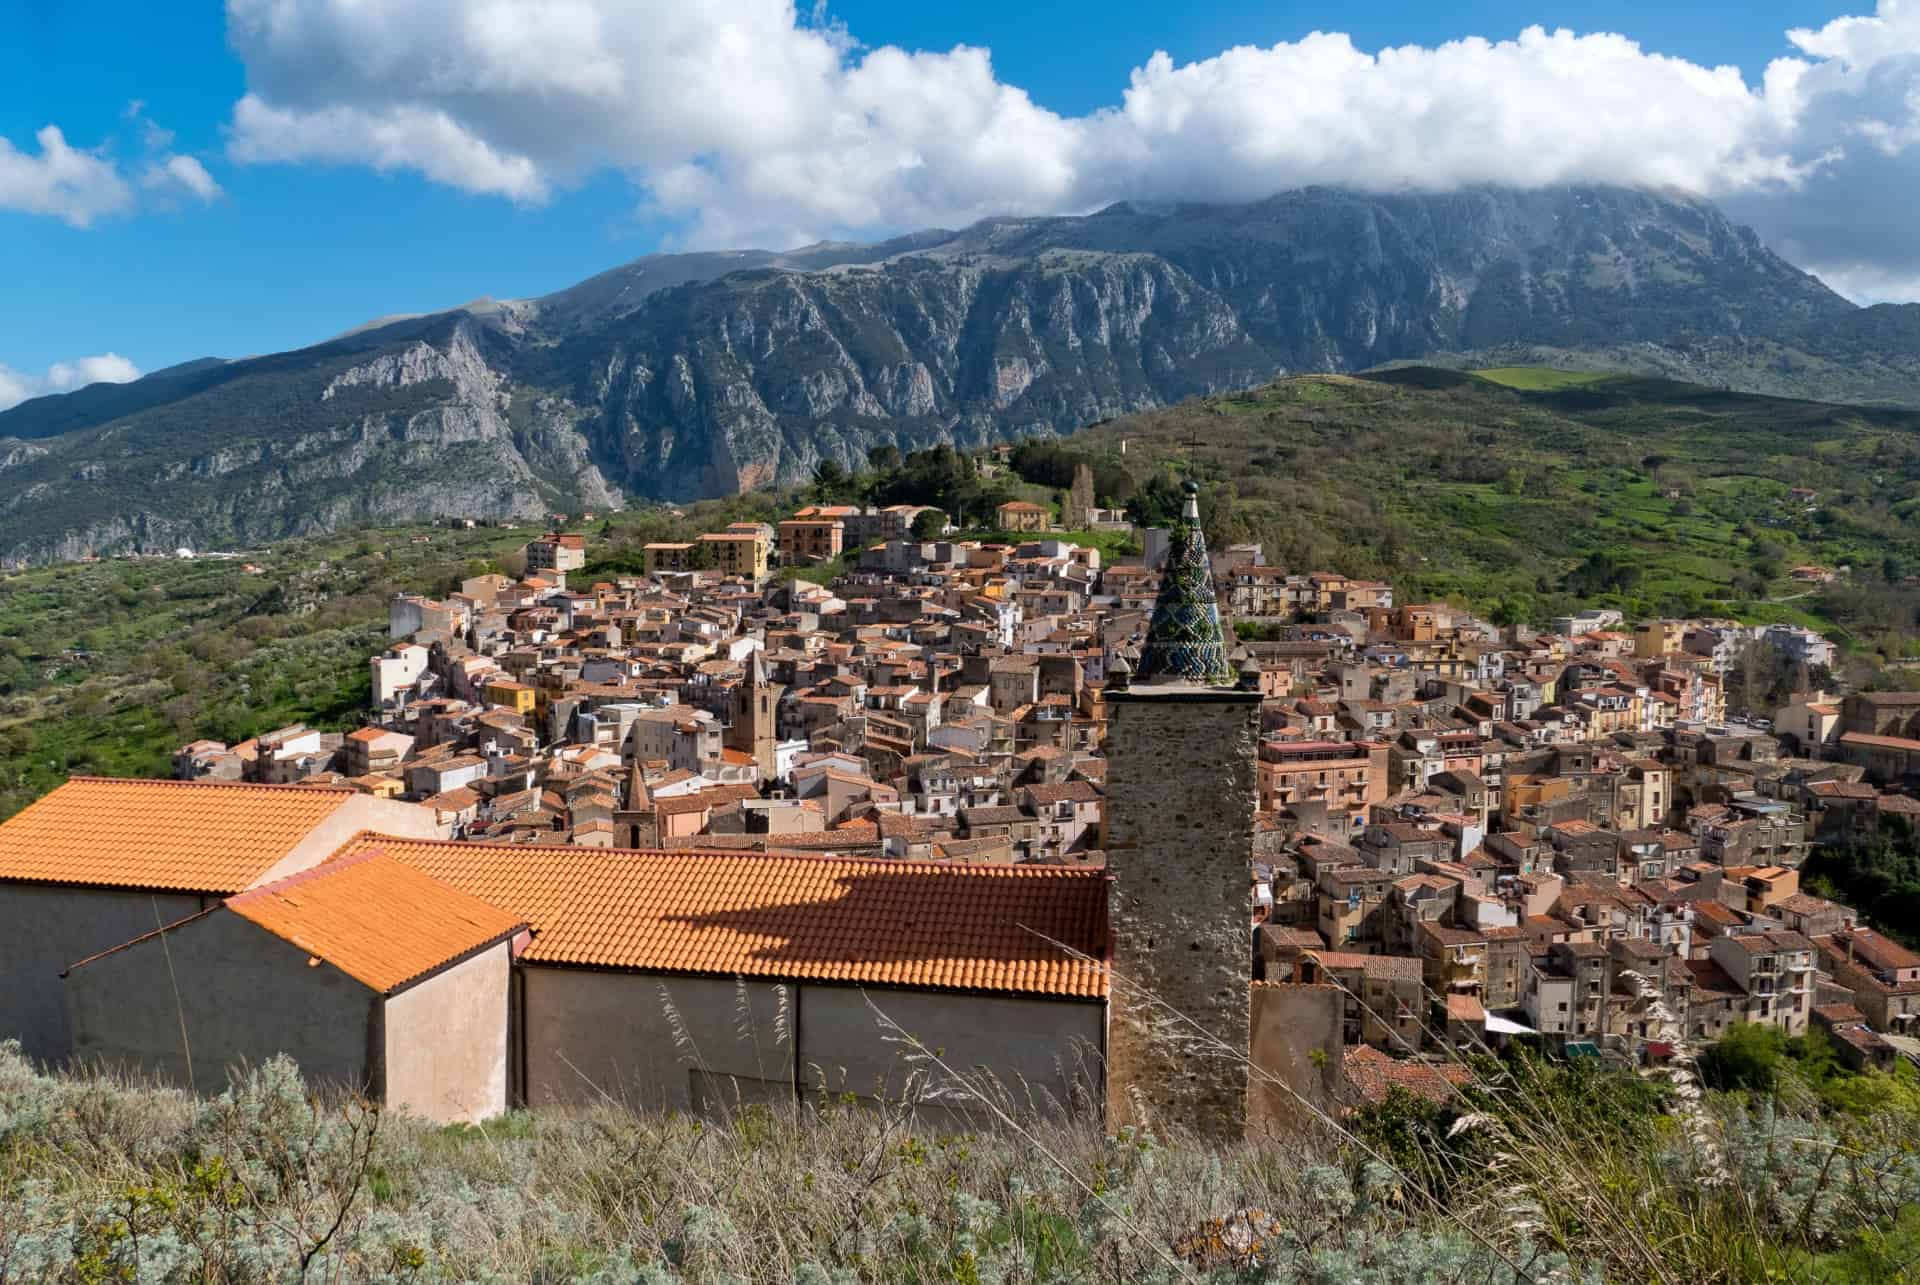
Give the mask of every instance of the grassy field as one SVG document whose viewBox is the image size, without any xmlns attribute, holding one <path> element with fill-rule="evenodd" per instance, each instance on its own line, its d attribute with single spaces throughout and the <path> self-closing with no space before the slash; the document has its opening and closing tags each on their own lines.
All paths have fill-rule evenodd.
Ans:
<svg viewBox="0 0 1920 1285">
<path fill-rule="evenodd" d="M 1517 366 L 1480 369 L 1468 372 L 1482 379 L 1507 387 L 1529 391 L 1553 391 L 1571 387 L 1580 387 L 1620 377 L 1611 373 L 1571 371 L 1542 367 Z"/>
</svg>

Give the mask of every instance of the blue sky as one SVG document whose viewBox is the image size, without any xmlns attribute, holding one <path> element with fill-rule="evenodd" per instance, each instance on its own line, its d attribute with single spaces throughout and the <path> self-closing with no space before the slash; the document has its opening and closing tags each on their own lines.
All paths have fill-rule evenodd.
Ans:
<svg viewBox="0 0 1920 1285">
<path fill-rule="evenodd" d="M 379 314 L 545 292 L 655 249 L 869 235 L 989 213 L 1072 211 L 1127 195 L 1235 198 L 1309 181 L 1414 183 L 1599 181 L 1676 182 L 1713 195 L 1856 298 L 1920 298 L 1920 251 L 1900 218 L 1859 215 L 1862 192 L 1908 210 L 1919 128 L 1901 94 L 1915 82 L 1920 23 L 1885 0 L 1882 8 L 1752 0 L 1748 4 L 1149 4 L 988 0 L 949 6 L 851 0 L 797 15 L 781 1 L 566 0 L 533 20 L 516 0 L 239 0 L 220 6 L 0 0 L 0 273 L 8 305 L 0 322 L 0 400 L 211 354 L 231 356 L 300 346 Z M 1532 26 L 1625 35 L 1638 45 L 1515 39 Z M 1435 48 L 1474 36 L 1493 46 L 1359 65 L 1384 48 Z M 1807 70 L 1787 89 L 1762 80 L 1770 61 L 1793 57 Z M 53 126 L 69 152 L 57 167 L 42 131 Z M 991 64 L 952 53 L 960 45 L 991 51 Z M 1820 31 L 1813 43 L 1788 41 L 1792 27 Z M 1344 31 L 1354 48 L 1306 36 Z"/>
</svg>

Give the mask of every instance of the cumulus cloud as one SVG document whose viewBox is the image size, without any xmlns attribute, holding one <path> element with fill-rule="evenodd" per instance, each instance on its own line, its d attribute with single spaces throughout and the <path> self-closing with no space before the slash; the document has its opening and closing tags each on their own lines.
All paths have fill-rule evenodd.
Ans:
<svg viewBox="0 0 1920 1285">
<path fill-rule="evenodd" d="M 132 362 L 116 353 L 109 352 L 53 363 L 44 374 L 35 375 L 0 364 L 0 412 L 34 397 L 70 391 L 96 383 L 125 383 L 139 378 L 141 373 Z"/>
<path fill-rule="evenodd" d="M 0 208 L 56 217 L 75 227 L 86 227 L 100 217 L 122 211 L 132 203 L 132 192 L 112 161 L 96 152 L 71 147 L 58 127 L 49 124 L 37 132 L 38 153 L 17 149 L 6 138 L 0 136 Z"/>
<path fill-rule="evenodd" d="M 210 202 L 222 195 L 222 190 L 200 161 L 190 155 L 169 154 L 149 164 L 142 178 L 142 185 L 152 191 L 189 196 L 203 202 Z"/>
<path fill-rule="evenodd" d="M 77 228 L 86 228 L 101 218 L 131 211 L 138 205 L 136 185 L 105 146 L 88 149 L 71 146 L 60 128 L 50 123 L 35 134 L 38 153 L 17 149 L 6 137 L 0 137 L 0 209 L 53 216 Z M 139 128 L 147 160 L 138 177 L 138 188 L 164 200 L 183 195 L 206 203 L 221 195 L 220 187 L 198 158 L 170 150 L 174 135 L 145 116 L 145 103 L 134 99 L 123 112 L 123 118 Z"/>
<path fill-rule="evenodd" d="M 1798 55 L 1773 62 L 1765 74 L 1765 93 L 1779 115 L 1790 121 L 1804 151 L 1821 153 L 1819 176 L 1782 200 L 1763 200 L 1750 193 L 1734 193 L 1727 202 L 1730 213 L 1752 223 L 1779 251 L 1822 276 L 1832 287 L 1862 302 L 1920 299 L 1920 224 L 1911 213 L 1920 197 L 1920 9 L 1908 0 L 1882 0 L 1876 15 L 1839 18 L 1818 29 L 1797 29 L 1787 34 Z"/>
<path fill-rule="evenodd" d="M 1344 34 L 1324 33 L 1184 63 L 1154 52 L 1132 74 L 1111 108 L 1063 117 L 996 76 L 988 50 L 861 49 L 846 30 L 783 0 L 557 0 L 536 8 L 506 0 L 228 0 L 229 38 L 248 68 L 248 93 L 235 107 L 230 153 L 240 161 L 323 161 L 411 171 L 462 190 L 532 203 L 602 167 L 629 172 L 653 209 L 684 221 L 691 244 L 788 243 L 819 236 L 963 222 L 987 214 L 1087 210 L 1117 199 L 1244 199 L 1311 182 L 1384 189 L 1442 189 L 1483 182 L 1533 186 L 1578 181 L 1673 185 L 1740 202 L 1780 238 L 1825 246 L 1820 220 L 1850 217 L 1866 188 L 1896 174 L 1911 184 L 1920 126 L 1920 12 L 1907 0 L 1882 0 L 1876 13 L 1788 34 L 1793 51 L 1751 84 L 1733 67 L 1708 67 L 1648 50 L 1623 35 L 1528 29 L 1512 38 L 1361 51 Z M 1865 283 L 1878 263 L 1867 238 L 1826 255 L 1832 271 Z"/>
</svg>

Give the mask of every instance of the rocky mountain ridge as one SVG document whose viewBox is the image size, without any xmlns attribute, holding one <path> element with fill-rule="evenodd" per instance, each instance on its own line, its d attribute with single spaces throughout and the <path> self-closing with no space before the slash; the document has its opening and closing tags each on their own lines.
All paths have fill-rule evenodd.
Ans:
<svg viewBox="0 0 1920 1285">
<path fill-rule="evenodd" d="M 1920 309 L 1859 309 L 1775 255 L 1706 202 L 1670 193 L 1593 187 L 1381 196 L 1314 188 L 1243 206 L 1115 206 L 1088 217 L 999 219 L 872 244 L 647 257 L 538 300 L 491 303 L 359 329 L 310 348 L 237 362 L 193 362 L 136 382 L 32 401 L 0 415 L 0 556 L 37 561 L 126 548 L 236 543 L 399 518 L 532 516 L 546 509 L 612 508 L 633 499 L 684 499 L 802 480 L 826 457 L 851 465 L 875 446 L 975 445 L 1019 435 L 1066 432 L 1120 414 L 1304 371 L 1354 371 L 1393 361 L 1531 345 L 1574 362 L 1600 351 L 1631 369 L 1673 365 L 1736 385 L 1920 404 Z"/>
</svg>

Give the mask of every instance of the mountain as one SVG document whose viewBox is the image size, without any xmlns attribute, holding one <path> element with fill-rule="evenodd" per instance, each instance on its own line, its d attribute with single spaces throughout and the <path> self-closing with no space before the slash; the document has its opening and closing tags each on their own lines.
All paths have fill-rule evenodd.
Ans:
<svg viewBox="0 0 1920 1285">
<path fill-rule="evenodd" d="M 300 351 L 228 362 L 198 362 L 131 383 L 28 402 L 0 416 L 0 556 L 37 561 L 126 548 L 218 545 L 436 515 L 506 516 L 721 494 L 807 477 L 824 457 L 851 464 L 876 445 L 979 444 L 1006 437 L 1064 432 L 1120 414 L 1260 383 L 1285 372 L 1350 371 L 1441 353 L 1458 362 L 1513 346 L 1768 391 L 1920 404 L 1920 309 L 1859 309 L 1774 254 L 1708 203 L 1672 193 L 1599 187 L 1380 196 L 1313 188 L 1238 206 L 1121 204 L 1087 217 L 1001 219 L 869 245 L 651 256 L 541 299 L 480 303 L 437 315 L 389 319 Z"/>
</svg>

